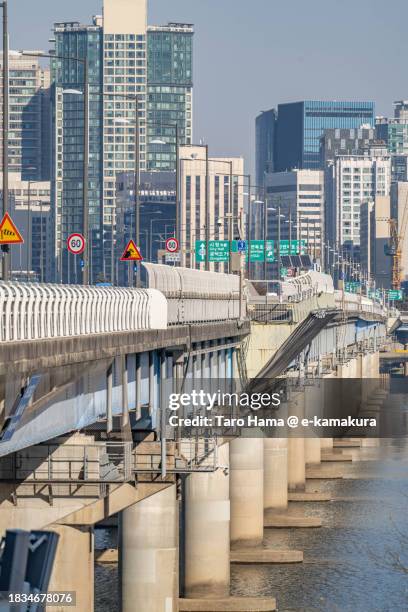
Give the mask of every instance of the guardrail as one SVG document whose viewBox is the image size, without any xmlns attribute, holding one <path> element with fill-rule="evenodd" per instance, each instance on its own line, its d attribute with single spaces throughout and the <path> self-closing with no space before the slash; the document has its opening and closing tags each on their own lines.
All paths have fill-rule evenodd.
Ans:
<svg viewBox="0 0 408 612">
<path fill-rule="evenodd" d="M 143 329 L 165 329 L 167 325 L 167 301 L 162 293 L 153 289 L 131 289 L 115 287 L 102 287 L 61 285 L 6 283 L 0 282 L 0 341 L 19 341 L 103 333 Z"/>
</svg>

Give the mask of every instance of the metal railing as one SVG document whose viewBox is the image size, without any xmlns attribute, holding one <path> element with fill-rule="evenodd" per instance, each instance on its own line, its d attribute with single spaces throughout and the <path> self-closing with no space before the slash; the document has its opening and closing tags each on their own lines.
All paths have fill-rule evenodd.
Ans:
<svg viewBox="0 0 408 612">
<path fill-rule="evenodd" d="M 23 481 L 28 484 L 103 484 L 129 482 L 133 476 L 132 442 L 106 442 L 108 443 L 70 445 L 66 444 L 43 444 L 32 447 L 7 456 L 0 459 L 0 481 Z"/>
<path fill-rule="evenodd" d="M 215 438 L 200 438 L 184 438 L 175 443 L 167 444 L 166 464 L 166 472 L 170 474 L 175 473 L 214 472 L 218 467 L 218 462 L 217 443 Z M 134 454 L 134 471 L 138 474 L 148 473 L 153 474 L 158 474 L 162 472 L 162 461 L 159 442 L 143 442 L 143 443 L 136 447 Z"/>
</svg>

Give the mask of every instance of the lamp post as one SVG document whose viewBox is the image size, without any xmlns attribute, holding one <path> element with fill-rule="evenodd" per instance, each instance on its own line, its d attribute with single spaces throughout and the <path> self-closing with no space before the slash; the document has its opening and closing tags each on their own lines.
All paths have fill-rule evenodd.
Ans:
<svg viewBox="0 0 408 612">
<path fill-rule="evenodd" d="M 157 123 L 147 122 L 148 125 L 151 125 L 163 127 L 170 127 L 175 129 L 175 136 L 176 158 L 176 175 L 175 179 L 176 183 L 176 198 L 175 221 L 175 236 L 177 240 L 181 243 L 180 229 L 180 154 L 179 150 L 180 144 L 180 135 L 179 130 L 178 123 L 173 124 L 161 123 Z M 164 140 L 160 139 L 155 139 L 151 141 L 150 140 L 150 144 L 167 144 Z"/>
<path fill-rule="evenodd" d="M 85 240 L 85 248 L 82 256 L 83 260 L 83 285 L 89 285 L 89 191 L 89 87 L 88 64 L 88 58 L 84 57 L 57 55 L 40 52 L 35 53 L 22 51 L 22 55 L 30 57 L 58 59 L 77 62 L 83 66 L 84 74 L 83 93 L 84 109 L 83 113 L 84 117 L 83 142 L 83 207 L 82 211 L 83 221 L 83 232 Z M 82 94 L 76 90 L 67 90 L 63 93 Z"/>
<path fill-rule="evenodd" d="M 3 0 L 0 4 L 3 10 L 3 78 L 2 82 L 3 96 L 3 114 L 2 137 L 3 138 L 2 147 L 3 158 L 2 162 L 3 180 L 3 204 L 2 209 L 3 215 L 8 212 L 9 204 L 9 150 L 8 146 L 9 128 L 9 58 L 8 25 L 8 5 L 7 0 Z M 9 245 L 2 245 L 1 249 L 3 252 L 3 280 L 8 282 L 10 273 L 10 249 Z"/>
</svg>

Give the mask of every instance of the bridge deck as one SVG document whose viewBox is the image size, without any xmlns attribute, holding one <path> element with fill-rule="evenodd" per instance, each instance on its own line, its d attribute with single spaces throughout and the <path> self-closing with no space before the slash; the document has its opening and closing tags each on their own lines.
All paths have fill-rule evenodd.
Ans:
<svg viewBox="0 0 408 612">
<path fill-rule="evenodd" d="M 102 334 L 85 335 L 73 337 L 68 337 L 0 343 L 0 375 L 36 372 L 51 368 L 100 360 L 134 352 L 156 350 L 161 348 L 182 347 L 189 347 L 191 343 L 233 337 L 242 337 L 250 334 L 250 325 L 248 321 L 241 322 L 234 320 L 229 321 L 206 323 L 194 325 L 179 325 L 159 330 L 140 330 Z"/>
</svg>

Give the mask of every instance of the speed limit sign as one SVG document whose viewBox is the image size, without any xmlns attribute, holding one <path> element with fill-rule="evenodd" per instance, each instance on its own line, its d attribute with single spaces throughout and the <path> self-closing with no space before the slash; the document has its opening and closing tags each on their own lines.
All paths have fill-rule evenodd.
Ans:
<svg viewBox="0 0 408 612">
<path fill-rule="evenodd" d="M 78 233 L 74 233 L 69 236 L 67 240 L 67 246 L 69 251 L 73 254 L 78 255 L 82 254 L 85 249 L 85 239 L 83 235 Z"/>
<path fill-rule="evenodd" d="M 167 252 L 172 253 L 176 253 L 179 249 L 179 241 L 175 238 L 174 237 L 166 240 L 166 248 Z"/>
</svg>

